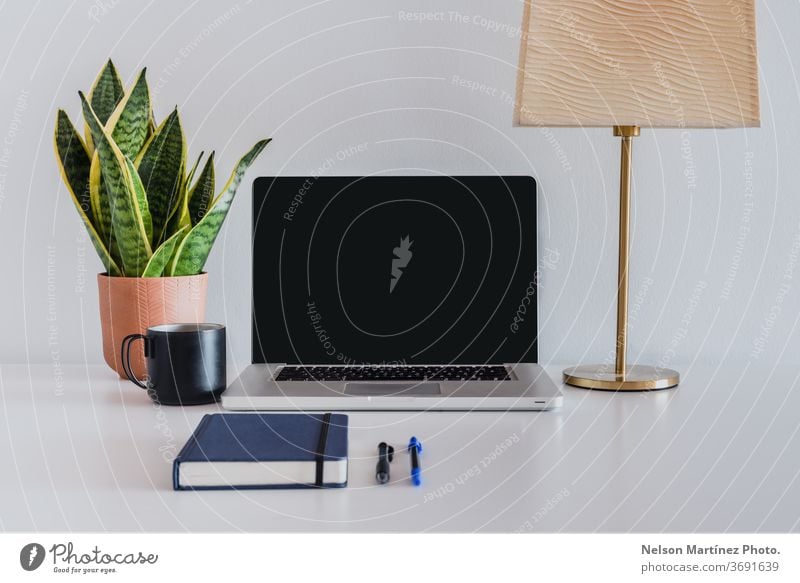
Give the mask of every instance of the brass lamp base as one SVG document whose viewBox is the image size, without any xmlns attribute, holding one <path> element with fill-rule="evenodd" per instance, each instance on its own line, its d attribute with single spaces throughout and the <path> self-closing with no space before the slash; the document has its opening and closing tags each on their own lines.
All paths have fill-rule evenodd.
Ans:
<svg viewBox="0 0 800 583">
<path fill-rule="evenodd" d="M 628 326 L 627 316 L 628 298 L 629 239 L 632 150 L 632 139 L 640 134 L 640 128 L 636 126 L 614 126 L 614 135 L 621 138 L 620 199 L 617 313 L 617 326 L 615 364 L 574 366 L 563 371 L 564 383 L 577 387 L 613 391 L 641 391 L 671 388 L 679 384 L 679 373 L 673 370 L 641 365 L 628 366 L 626 361 Z"/>
<path fill-rule="evenodd" d="M 621 375 L 616 373 L 613 366 L 605 365 L 584 365 L 568 368 L 563 371 L 563 378 L 565 383 L 577 387 L 613 391 L 639 391 L 671 388 L 679 384 L 679 373 L 674 370 L 642 365 L 634 365 L 626 367 L 625 373 Z"/>
</svg>

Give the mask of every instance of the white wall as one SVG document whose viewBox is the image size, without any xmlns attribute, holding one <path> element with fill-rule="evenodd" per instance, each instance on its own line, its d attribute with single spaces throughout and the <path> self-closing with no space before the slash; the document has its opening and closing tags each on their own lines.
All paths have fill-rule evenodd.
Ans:
<svg viewBox="0 0 800 583">
<path fill-rule="evenodd" d="M 220 181 L 236 158 L 262 135 L 275 138 L 248 177 L 207 266 L 211 276 L 208 319 L 228 323 L 230 347 L 238 365 L 248 361 L 249 183 L 256 174 L 312 174 L 325 160 L 362 143 L 365 151 L 336 162 L 330 174 L 361 174 L 375 172 L 530 173 L 540 182 L 540 245 L 559 257 L 544 273 L 541 295 L 541 360 L 565 362 L 603 359 L 613 346 L 618 148 L 609 130 L 511 128 L 511 117 L 522 5 L 519 1 L 334 1 L 306 2 L 77 0 L 73 2 L 11 0 L 0 7 L 0 275 L 0 362 L 101 363 L 95 274 L 101 269 L 58 176 L 50 138 L 56 107 L 64 107 L 75 119 L 79 113 L 78 89 L 87 90 L 103 61 L 111 55 L 128 83 L 146 64 L 159 119 L 178 103 L 190 138 L 190 155 L 216 148 Z M 758 34 L 761 68 L 762 128 L 744 131 L 645 131 L 636 143 L 632 287 L 632 356 L 685 367 L 693 361 L 794 362 L 799 352 L 800 282 L 800 90 L 795 72 L 800 62 L 800 4 L 795 0 L 758 0 Z M 440 20 L 409 23 L 401 11 L 438 11 Z M 485 85 L 483 93 L 458 85 L 457 78 Z M 696 174 L 695 190 L 685 171 Z"/>
</svg>

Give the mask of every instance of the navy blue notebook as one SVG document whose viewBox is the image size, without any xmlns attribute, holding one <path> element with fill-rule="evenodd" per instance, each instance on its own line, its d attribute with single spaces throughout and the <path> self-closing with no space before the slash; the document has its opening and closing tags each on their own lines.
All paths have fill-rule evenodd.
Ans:
<svg viewBox="0 0 800 583">
<path fill-rule="evenodd" d="M 173 463 L 173 485 L 176 490 L 281 488 L 318 488 L 343 487 L 347 485 L 348 417 L 342 414 L 231 414 L 206 414 Z"/>
</svg>

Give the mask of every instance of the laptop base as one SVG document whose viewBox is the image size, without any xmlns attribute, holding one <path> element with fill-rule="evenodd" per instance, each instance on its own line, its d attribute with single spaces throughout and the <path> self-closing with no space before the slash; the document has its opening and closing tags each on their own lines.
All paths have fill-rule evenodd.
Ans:
<svg viewBox="0 0 800 583">
<path fill-rule="evenodd" d="M 406 381 L 378 381 L 360 382 L 338 381 L 274 381 L 281 368 L 282 364 L 256 364 L 248 366 L 223 394 L 221 401 L 224 408 L 230 410 L 313 411 L 536 411 L 560 407 L 562 399 L 560 390 L 546 372 L 538 364 L 507 365 L 512 381 L 443 381 L 410 383 Z"/>
</svg>

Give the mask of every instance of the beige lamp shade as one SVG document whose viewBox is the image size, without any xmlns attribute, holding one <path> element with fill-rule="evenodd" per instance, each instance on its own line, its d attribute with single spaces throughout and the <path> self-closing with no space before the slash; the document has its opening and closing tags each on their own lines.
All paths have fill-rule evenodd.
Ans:
<svg viewBox="0 0 800 583">
<path fill-rule="evenodd" d="M 709 127 L 716 128 L 759 126 L 758 83 L 754 0 L 527 0 L 524 7 L 523 32 L 515 109 L 515 125 L 576 126 Z"/>
</svg>

